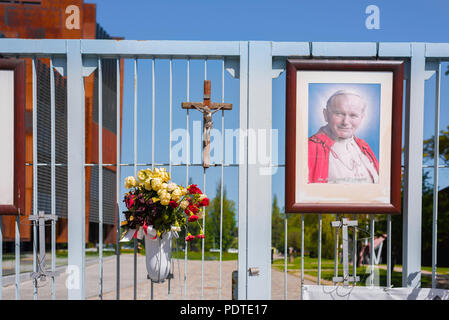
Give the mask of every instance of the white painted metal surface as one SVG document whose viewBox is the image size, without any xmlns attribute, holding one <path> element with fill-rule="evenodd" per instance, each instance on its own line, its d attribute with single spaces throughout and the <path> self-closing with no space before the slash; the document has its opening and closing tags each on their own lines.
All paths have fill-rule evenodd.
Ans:
<svg viewBox="0 0 449 320">
<path fill-rule="evenodd" d="M 244 227 L 248 239 L 245 247 L 239 247 L 239 254 L 246 246 L 247 266 L 245 273 L 248 289 L 246 293 L 246 299 L 271 299 L 271 258 L 270 254 L 271 242 L 271 201 L 272 197 L 271 182 L 271 176 L 260 174 L 266 166 L 257 162 L 253 164 L 248 160 L 246 165 L 247 175 L 247 207 L 245 211 L 239 211 L 239 216 L 246 213 L 247 219 Z M 271 46 L 270 42 L 249 42 L 248 89 L 248 102 L 247 121 L 249 130 L 270 130 L 272 116 L 271 103 L 272 99 Z M 246 153 L 250 150 L 258 150 L 256 135 L 248 134 Z M 249 275 L 247 271 L 250 268 L 259 268 L 260 274 L 256 276 Z M 239 280 L 242 274 L 244 270 L 239 270 Z M 241 295 L 239 291 L 239 299 Z"/>
<path fill-rule="evenodd" d="M 238 221 L 238 245 L 239 249 L 238 254 L 238 299 L 243 300 L 247 299 L 248 283 L 247 279 L 248 275 L 248 237 L 247 229 L 248 223 L 248 169 L 247 165 L 248 153 L 244 151 L 243 155 L 239 153 L 239 202 L 238 206 L 239 210 Z M 249 79 L 248 75 L 249 69 L 249 43 L 241 41 L 240 44 L 240 68 L 239 72 L 240 82 L 240 96 L 239 103 L 240 107 L 239 122 L 240 132 L 241 136 L 239 140 L 239 150 L 247 150 L 248 144 L 247 139 L 245 139 L 242 131 L 248 129 L 248 89 Z"/>
<path fill-rule="evenodd" d="M 80 41 L 76 40 L 67 40 L 67 117 L 68 121 L 67 125 L 68 175 L 68 212 L 68 268 L 69 274 L 68 285 L 68 299 L 85 299 L 85 196 L 85 172 L 84 168 L 85 156 L 85 133 L 84 90 L 82 71 L 82 59 L 81 54 Z"/>
<path fill-rule="evenodd" d="M 403 227 L 403 256 L 402 260 L 403 268 L 403 274 L 402 285 L 409 287 L 419 287 L 421 280 L 421 228 L 422 218 L 421 214 L 422 200 L 421 196 L 422 192 L 423 128 L 424 106 L 424 83 L 425 61 L 425 44 L 421 43 L 413 43 L 411 60 L 410 77 L 407 83 L 407 92 L 405 114 L 405 151 L 404 156 L 405 172 L 404 176 Z"/>
<path fill-rule="evenodd" d="M 440 125 L 439 126 L 440 118 L 440 98 L 441 76 L 441 63 L 438 64 L 438 69 L 436 73 L 435 103 L 435 119 L 434 142 L 434 179 L 433 202 L 432 227 L 432 288 L 436 288 L 437 266 L 437 245 L 438 215 L 438 205 L 439 183 L 439 174 L 438 170 L 439 164 L 439 147 Z"/>
<path fill-rule="evenodd" d="M 186 59 L 239 58 L 238 72 L 234 71 L 234 75 L 240 77 L 240 128 L 244 133 L 248 128 L 271 130 L 271 80 L 274 68 L 278 74 L 282 68 L 282 58 L 290 57 L 330 57 L 382 57 L 411 58 L 407 90 L 405 141 L 405 173 L 403 252 L 403 286 L 415 287 L 420 286 L 421 258 L 421 199 L 415 195 L 421 194 L 424 88 L 426 57 L 449 59 L 449 44 L 401 43 L 373 43 L 245 42 L 171 41 L 144 41 L 70 40 L 34 40 L 0 39 L 0 53 L 7 55 L 36 56 L 54 56 L 55 64 L 67 75 L 68 129 L 68 186 L 69 252 L 68 299 L 85 299 L 85 266 L 84 165 L 84 94 L 83 77 L 87 74 L 83 68 L 83 55 L 96 55 L 100 57 L 129 58 L 152 58 L 152 90 L 153 122 L 152 167 L 154 166 L 155 82 L 155 58 Z M 271 176 L 260 175 L 261 164 L 248 164 L 248 151 L 257 145 L 257 140 L 250 136 L 242 138 L 244 153 L 241 158 L 245 161 L 239 164 L 239 254 L 238 269 L 239 273 L 238 292 L 239 299 L 270 299 L 270 285 L 271 273 L 270 257 L 271 241 Z M 16 298 L 20 299 L 20 245 L 19 220 L 16 218 Z M 37 110 L 35 60 L 33 66 L 33 110 Z M 37 186 L 37 152 L 33 144 L 33 182 Z M 54 140 L 52 140 L 52 199 L 54 204 L 54 173 L 55 161 Z M 120 150 L 117 151 L 117 194 L 120 190 L 120 167 L 121 163 Z M 117 106 L 120 106 L 120 66 L 117 58 Z M 117 298 L 120 298 L 119 281 L 119 255 L 117 255 Z M 434 238 L 434 246 L 433 281 L 436 277 L 436 247 Z M 52 96 L 52 139 L 54 139 L 54 96 Z M 391 260 L 388 264 L 387 286 L 391 285 Z M 256 277 L 248 273 L 249 268 L 257 268 L 261 271 Z M 35 113 L 33 114 L 33 137 L 37 137 Z M 187 154 L 186 173 L 186 184 L 189 176 L 189 154 Z M 391 255 L 391 233 L 388 232 L 388 251 Z M 120 124 L 120 108 L 117 108 L 117 129 Z M 137 165 L 137 150 L 135 146 L 134 171 Z M 170 115 L 172 104 L 172 90 L 170 86 Z M 117 131 L 117 142 L 121 142 L 119 129 Z M 183 294 L 187 297 L 186 280 Z M 187 96 L 189 96 L 189 80 L 187 80 Z M 32 209 L 37 212 L 37 201 Z M 32 195 L 37 200 L 36 189 Z M 66 65 L 59 63 L 66 58 Z M 273 64 L 273 58 L 281 58 Z M 222 131 L 224 127 L 224 119 L 222 115 Z M 387 225 L 391 231 L 391 219 Z M 101 147 L 101 124 L 99 132 Z M 221 290 L 221 269 L 219 279 Z M 187 110 L 187 130 L 189 121 Z M 52 207 L 52 215 L 56 209 Z M 171 170 L 171 158 L 169 164 Z"/>
</svg>

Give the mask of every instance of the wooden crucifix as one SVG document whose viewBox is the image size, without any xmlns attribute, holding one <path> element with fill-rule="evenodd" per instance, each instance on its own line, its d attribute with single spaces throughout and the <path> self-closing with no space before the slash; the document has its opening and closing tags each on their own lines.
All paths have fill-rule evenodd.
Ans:
<svg viewBox="0 0 449 320">
<path fill-rule="evenodd" d="M 211 102 L 211 80 L 204 80 L 204 93 L 203 102 L 182 102 L 182 109 L 195 109 L 203 113 L 203 168 L 210 168 L 210 132 L 213 125 L 212 119 L 212 115 L 216 112 L 220 110 L 232 110 L 232 104 L 228 103 L 217 103 Z"/>
</svg>

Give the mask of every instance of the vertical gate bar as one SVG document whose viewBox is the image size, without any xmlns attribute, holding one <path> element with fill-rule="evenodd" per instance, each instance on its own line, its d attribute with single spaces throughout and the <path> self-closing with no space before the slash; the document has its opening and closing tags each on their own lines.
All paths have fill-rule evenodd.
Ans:
<svg viewBox="0 0 449 320">
<path fill-rule="evenodd" d="M 190 148 L 190 142 L 189 119 L 189 109 L 186 109 L 186 127 L 187 135 L 186 168 L 186 188 L 188 185 L 189 176 Z M 184 255 L 185 253 L 184 262 L 184 299 L 187 299 L 187 272 L 188 248 L 188 244 L 186 240 L 185 241 L 185 246 Z M 187 59 L 187 96 L 186 94 L 187 100 L 185 101 L 189 101 L 190 79 L 190 59 Z M 187 236 L 187 231 L 186 234 Z"/>
<path fill-rule="evenodd" d="M 249 265 L 248 246 L 248 197 L 248 169 L 247 160 L 248 156 L 247 147 L 247 138 L 240 131 L 239 138 L 239 155 L 237 161 L 238 165 L 238 200 L 239 198 L 238 207 L 238 271 L 238 299 L 243 300 L 248 298 L 248 269 Z M 239 128 L 242 130 L 248 130 L 249 91 L 249 81 L 248 77 L 249 69 L 249 42 L 245 41 L 239 41 L 239 51 L 240 55 L 239 60 L 240 64 L 239 69 L 240 76 L 239 87 Z"/>
<path fill-rule="evenodd" d="M 170 270 L 172 272 L 174 271 L 171 269 L 172 265 L 171 262 L 172 257 L 171 255 L 172 251 L 172 247 L 173 239 L 170 239 L 169 246 L 170 252 L 169 250 L 170 254 L 169 260 Z M 167 300 L 170 300 L 171 297 L 170 296 L 171 285 L 170 280 L 170 275 L 167 282 L 168 285 Z"/>
<path fill-rule="evenodd" d="M 152 63 L 152 170 L 154 169 L 155 157 L 154 158 L 155 148 L 155 59 L 153 56 Z"/>
<path fill-rule="evenodd" d="M 138 79 L 137 58 L 134 58 L 134 140 L 134 176 L 138 175 L 137 174 L 137 103 L 138 99 L 137 95 L 138 91 L 137 92 Z M 137 296 L 137 239 L 135 238 L 133 239 L 134 245 L 134 250 L 133 254 L 134 258 L 134 270 L 133 285 L 134 283 L 133 292 L 133 299 L 136 300 Z"/>
<path fill-rule="evenodd" d="M 33 270 L 34 274 L 38 270 L 37 263 L 38 265 L 37 258 L 37 232 L 36 221 L 31 222 L 33 223 Z M 33 298 L 34 300 L 38 300 L 38 296 L 37 279 L 33 279 Z"/>
<path fill-rule="evenodd" d="M 392 235 L 391 230 L 391 223 L 392 223 L 391 219 L 391 215 L 388 215 L 387 218 L 387 285 L 386 283 L 387 288 L 390 288 L 391 286 L 391 277 L 392 273 L 391 262 L 391 239 Z"/>
<path fill-rule="evenodd" d="M 287 263 L 288 247 L 288 242 L 287 244 L 288 236 L 288 217 L 287 213 L 285 213 L 284 224 L 284 300 L 287 300 L 287 281 L 288 267 Z"/>
<path fill-rule="evenodd" d="M 85 294 L 85 183 L 85 101 L 83 75 L 83 69 L 80 40 L 67 40 L 67 116 L 68 122 L 67 126 L 68 174 L 68 188 L 67 192 L 68 196 L 68 269 L 69 275 L 68 298 L 71 300 L 85 300 Z"/>
<path fill-rule="evenodd" d="M 33 144 L 33 215 L 37 215 L 37 210 L 38 198 L 37 194 L 38 190 L 37 178 L 38 176 L 37 165 L 38 161 L 37 156 L 37 68 L 37 62 L 36 57 L 33 57 L 32 62 L 32 118 L 33 128 L 32 126 L 33 138 L 32 142 Z M 37 273 L 37 229 L 36 224 L 37 223 L 33 222 L 33 271 Z M 34 300 L 38 300 L 37 279 L 33 280 L 33 296 Z"/>
<path fill-rule="evenodd" d="M 319 224 L 318 243 L 318 277 L 317 281 L 318 285 L 321 285 L 321 269 L 322 245 L 322 214 L 319 214 Z"/>
<path fill-rule="evenodd" d="M 170 58 L 169 63 L 169 172 L 171 176 L 172 160 L 172 152 L 171 154 L 172 148 L 171 150 L 172 144 L 172 123 L 173 111 L 172 113 L 173 105 L 173 67 L 172 58 Z"/>
<path fill-rule="evenodd" d="M 441 75 L 441 64 L 439 61 L 438 65 L 438 69 L 436 72 L 435 112 L 435 121 L 434 144 L 434 179 L 433 202 L 432 231 L 432 288 L 436 288 L 437 282 L 436 283 L 437 271 L 437 240 L 438 212 L 438 198 L 439 178 L 438 174 L 439 158 L 439 137 L 440 103 L 440 97 Z"/>
<path fill-rule="evenodd" d="M 119 300 L 120 298 L 120 232 L 121 224 L 120 221 L 120 213 L 119 209 L 120 203 L 120 191 L 121 181 L 120 176 L 121 172 L 121 168 L 120 164 L 121 160 L 121 118 L 121 85 L 120 60 L 119 56 L 116 61 L 116 125 L 116 135 L 117 133 L 116 147 L 117 153 L 116 164 L 116 222 L 117 226 L 116 237 L 116 299 Z"/>
<path fill-rule="evenodd" d="M 334 277 L 337 277 L 338 275 L 338 236 L 338 232 L 339 228 L 335 228 L 335 232 L 334 247 Z M 339 216 L 337 213 L 335 216 L 335 221 L 337 221 L 339 220 Z"/>
<path fill-rule="evenodd" d="M 98 196 L 99 206 L 98 212 L 99 216 L 99 254 L 99 299 L 102 300 L 103 296 L 103 153 L 103 137 L 102 133 L 103 129 L 103 108 L 102 86 L 103 82 L 102 77 L 102 61 L 101 57 L 98 57 L 98 124 L 98 176 L 99 192 Z"/>
<path fill-rule="evenodd" d="M 19 216 L 16 216 L 15 223 L 15 276 L 16 296 L 16 300 L 21 300 L 20 283 L 20 266 L 21 268 L 20 261 L 20 231 L 19 227 L 20 223 Z"/>
<path fill-rule="evenodd" d="M 153 300 L 154 298 L 154 291 L 153 280 L 149 281 L 151 282 L 150 295 L 150 300 Z"/>
<path fill-rule="evenodd" d="M 304 235 L 305 231 L 304 224 L 304 214 L 301 214 L 301 277 L 300 281 L 301 287 L 301 299 L 303 299 L 304 287 Z"/>
<path fill-rule="evenodd" d="M 180 294 L 179 298 L 180 300 L 183 295 L 183 287 L 181 284 L 181 276 L 180 263 L 179 246 L 178 239 L 179 238 L 175 239 L 176 251 L 177 267 L 179 286 Z M 178 234 L 179 236 L 179 233 Z"/>
<path fill-rule="evenodd" d="M 358 249 L 357 242 L 357 226 L 354 226 L 353 229 L 353 275 L 354 279 L 356 279 L 357 271 L 357 247 Z M 355 213 L 353 216 L 353 220 L 355 221 L 357 220 L 357 216 Z"/>
<path fill-rule="evenodd" d="M 272 45 L 270 41 L 249 41 L 249 62 L 248 69 L 249 81 L 241 77 L 240 82 L 247 81 L 248 85 L 247 94 L 247 115 L 241 119 L 247 122 L 239 129 L 247 134 L 247 147 L 243 150 L 239 145 L 240 151 L 245 151 L 249 161 L 244 162 L 248 172 L 246 176 L 247 183 L 240 184 L 239 187 L 245 188 L 247 193 L 246 197 L 239 197 L 240 201 L 247 201 L 247 208 L 243 212 L 239 210 L 239 217 L 246 214 L 247 221 L 239 221 L 246 229 L 246 250 L 242 256 L 247 255 L 248 266 L 246 270 L 239 270 L 239 281 L 241 277 L 247 277 L 247 294 L 246 299 L 271 299 L 271 256 L 269 248 L 271 247 L 271 230 L 272 178 L 269 164 L 264 164 L 257 159 L 255 152 L 258 147 L 257 135 L 261 132 L 269 132 L 272 127 Z M 248 272 L 249 267 L 260 267 L 260 272 L 258 276 L 251 276 Z M 243 246 L 239 246 L 239 251 L 245 250 Z M 244 105 L 240 102 L 240 108 Z M 246 272 L 241 275 L 241 271 Z"/>
<path fill-rule="evenodd" d="M 205 240 L 203 237 L 202 242 L 202 251 L 201 270 L 201 299 L 204 299 L 204 269 L 205 249 Z M 203 192 L 206 193 L 206 170 L 204 167 L 203 172 Z M 205 223 L 207 212 L 206 207 L 204 207 L 203 227 L 203 234 L 206 234 L 205 229 Z"/>
<path fill-rule="evenodd" d="M 402 279 L 402 286 L 418 288 L 421 284 L 421 256 L 422 238 L 421 234 L 422 228 L 422 196 L 423 129 L 425 82 L 425 43 L 411 43 L 410 77 L 407 83 L 407 91 L 405 113 L 405 147 L 404 158 L 405 172 L 404 179 L 403 242 L 403 253 L 402 262 L 403 266 Z"/>
<path fill-rule="evenodd" d="M 375 226 L 374 215 L 372 214 L 370 214 L 370 286 L 374 286 L 374 261 L 375 257 L 374 242 L 374 237 L 375 233 L 374 230 Z"/>
<path fill-rule="evenodd" d="M 3 290 L 3 242 L 2 223 L 2 217 L 0 217 L 0 301 L 3 300 L 2 292 Z"/>
<path fill-rule="evenodd" d="M 55 147 L 56 141 L 55 134 L 56 128 L 55 117 L 56 119 L 55 110 L 55 83 L 53 63 L 53 58 L 50 58 L 50 89 L 51 111 L 51 215 L 56 216 L 56 195 L 55 191 L 56 187 L 55 166 L 56 154 Z M 55 275 L 56 263 L 56 220 L 52 218 L 51 223 L 51 269 L 53 273 L 51 280 L 51 299 L 54 300 L 56 299 Z"/>
<path fill-rule="evenodd" d="M 221 301 L 222 293 L 222 253 L 223 247 L 222 243 L 223 237 L 222 238 L 223 224 L 223 200 L 224 178 L 224 110 L 222 110 L 222 119 L 221 142 L 222 146 L 221 173 L 220 202 L 220 245 L 219 268 L 219 298 Z M 224 103 L 224 95 L 225 95 L 224 91 L 225 87 L 224 80 L 225 67 L 224 62 L 224 57 L 222 63 L 222 103 Z"/>
<path fill-rule="evenodd" d="M 173 67 L 172 58 L 170 58 L 169 63 L 169 172 L 171 176 L 172 158 L 172 113 L 173 91 Z M 170 285 L 171 277 L 169 277 L 168 280 L 168 298 L 170 301 Z M 173 240 L 171 238 L 170 243 L 170 250 Z M 173 274 L 173 270 L 169 270 L 172 272 Z M 170 251 L 170 256 L 171 254 L 171 249 Z M 171 255 L 170 258 L 171 260 Z"/>
<path fill-rule="evenodd" d="M 205 240 L 203 237 L 202 242 L 202 250 L 201 271 L 201 299 L 204 299 L 204 260 Z M 203 192 L 207 194 L 206 189 L 206 168 L 204 168 L 203 171 Z M 204 63 L 204 80 L 207 80 L 207 58 L 205 58 Z M 205 235 L 205 223 L 207 212 L 206 208 L 204 208 L 205 212 L 204 211 L 203 224 L 203 232 Z M 204 127 L 204 122 L 203 125 Z"/>
</svg>

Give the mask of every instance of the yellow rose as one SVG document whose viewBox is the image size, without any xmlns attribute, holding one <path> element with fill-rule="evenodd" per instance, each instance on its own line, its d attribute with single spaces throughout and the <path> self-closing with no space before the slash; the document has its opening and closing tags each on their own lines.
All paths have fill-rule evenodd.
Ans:
<svg viewBox="0 0 449 320">
<path fill-rule="evenodd" d="M 177 188 L 177 187 L 176 183 L 170 182 L 172 183 L 168 183 L 167 187 L 167 191 L 172 192 Z"/>
<path fill-rule="evenodd" d="M 140 182 L 144 182 L 147 178 L 147 174 L 146 174 L 145 170 L 140 170 L 139 172 L 138 170 L 137 177 Z"/>
<path fill-rule="evenodd" d="M 161 187 L 161 185 L 162 183 L 160 178 L 155 178 L 151 180 L 151 186 L 153 190 L 158 191 Z"/>
<path fill-rule="evenodd" d="M 189 201 L 185 200 L 183 201 L 181 201 L 180 206 L 182 209 L 186 209 L 188 207 L 189 203 Z"/>
<path fill-rule="evenodd" d="M 153 171 L 153 177 L 156 178 L 160 178 L 161 176 L 161 172 L 159 168 L 155 168 Z"/>
<path fill-rule="evenodd" d="M 181 195 L 181 190 L 178 188 L 177 188 L 172 192 L 171 197 L 172 195 L 172 200 L 177 201 L 181 198 L 182 194 Z"/>
<path fill-rule="evenodd" d="M 165 206 L 169 205 L 170 201 L 170 199 L 161 199 L 161 204 Z"/>
<path fill-rule="evenodd" d="M 149 178 L 145 181 L 144 186 L 147 191 L 151 191 L 152 190 L 151 185 L 151 179 Z"/>
<path fill-rule="evenodd" d="M 137 182 L 135 178 L 132 176 L 128 176 L 130 177 L 125 178 L 125 188 L 128 189 L 129 189 L 133 187 L 137 186 Z"/>
<path fill-rule="evenodd" d="M 165 182 L 171 181 L 170 180 L 170 175 L 166 170 L 165 168 L 162 168 L 160 172 L 161 179 Z"/>
<path fill-rule="evenodd" d="M 162 179 L 166 182 L 170 181 L 171 177 L 170 178 L 170 173 L 168 172 L 163 172 L 161 176 L 162 176 Z"/>
<path fill-rule="evenodd" d="M 167 191 L 167 185 L 166 183 L 162 183 L 160 189 L 157 191 L 158 195 L 159 195 L 164 192 L 165 194 Z"/>
<path fill-rule="evenodd" d="M 163 199 L 167 199 L 170 200 L 171 198 L 170 192 L 169 194 L 168 192 L 164 190 L 165 191 L 162 191 L 159 195 L 159 196 L 162 202 Z"/>
<path fill-rule="evenodd" d="M 148 168 L 146 169 L 145 170 L 145 171 L 147 175 L 147 177 L 150 177 L 151 178 L 153 174 L 152 170 Z"/>
</svg>

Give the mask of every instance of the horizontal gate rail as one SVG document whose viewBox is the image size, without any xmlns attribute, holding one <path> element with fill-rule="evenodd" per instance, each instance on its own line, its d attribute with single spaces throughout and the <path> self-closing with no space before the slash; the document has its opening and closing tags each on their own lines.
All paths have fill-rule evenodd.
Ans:
<svg viewBox="0 0 449 320">
<path fill-rule="evenodd" d="M 152 58 L 195 59 L 231 57 L 240 57 L 240 47 L 246 45 L 246 42 L 234 41 L 159 41 L 149 40 L 145 41 L 127 40 L 79 40 L 45 39 L 38 40 L 30 39 L 6 39 L 0 39 L 0 53 L 4 55 L 36 56 L 65 55 L 67 51 L 67 41 L 80 41 L 80 54 L 106 57 L 137 58 Z M 408 58 L 412 56 L 412 43 L 403 42 L 271 42 L 272 52 L 273 57 L 372 57 L 389 57 Z M 425 58 L 438 58 L 444 60 L 449 60 L 449 43 L 423 43 L 425 47 Z"/>
</svg>

